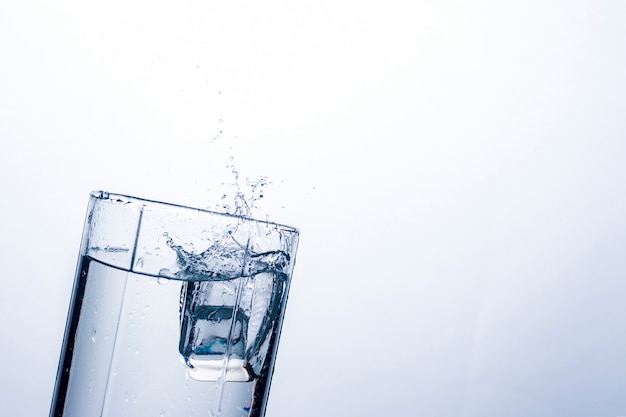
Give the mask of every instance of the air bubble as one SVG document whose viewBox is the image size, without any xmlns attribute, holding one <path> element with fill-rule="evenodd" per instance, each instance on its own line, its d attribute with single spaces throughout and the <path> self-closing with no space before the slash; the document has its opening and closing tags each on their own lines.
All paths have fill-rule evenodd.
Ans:
<svg viewBox="0 0 626 417">
<path fill-rule="evenodd" d="M 96 343 L 96 339 L 97 333 L 95 329 L 94 329 L 91 334 L 91 338 L 92 342 Z"/>
</svg>

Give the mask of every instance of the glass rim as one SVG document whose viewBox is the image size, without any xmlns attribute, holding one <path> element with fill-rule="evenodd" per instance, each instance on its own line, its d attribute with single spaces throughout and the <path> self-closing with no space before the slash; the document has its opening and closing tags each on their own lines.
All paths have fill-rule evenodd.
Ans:
<svg viewBox="0 0 626 417">
<path fill-rule="evenodd" d="M 299 229 L 295 227 L 270 221 L 266 221 L 244 216 L 220 212 L 183 205 L 174 203 L 170 203 L 127 195 L 100 190 L 90 191 L 90 196 L 91 198 L 103 201 L 108 200 L 131 203 L 140 204 L 144 206 L 151 205 L 170 207 L 225 217 L 260 224 L 277 228 L 283 231 L 294 233 L 299 236 Z"/>
</svg>

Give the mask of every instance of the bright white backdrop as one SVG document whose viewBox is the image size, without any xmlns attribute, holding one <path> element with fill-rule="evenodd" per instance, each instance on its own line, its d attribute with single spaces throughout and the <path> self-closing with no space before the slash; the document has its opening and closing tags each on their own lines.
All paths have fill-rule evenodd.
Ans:
<svg viewBox="0 0 626 417">
<path fill-rule="evenodd" d="M 202 207 L 219 203 L 220 182 L 230 180 L 224 167 L 231 156 L 242 178 L 266 175 L 272 182 L 262 207 L 272 220 L 301 227 L 301 241 L 267 417 L 300 416 L 574 417 L 626 415 L 626 199 L 624 183 L 626 178 L 626 2 L 618 0 L 575 1 L 282 1 L 25 1 L 0 3 L 0 256 L 3 278 L 0 299 L 0 414 L 15 417 L 47 416 L 88 193 L 100 189 Z"/>
</svg>

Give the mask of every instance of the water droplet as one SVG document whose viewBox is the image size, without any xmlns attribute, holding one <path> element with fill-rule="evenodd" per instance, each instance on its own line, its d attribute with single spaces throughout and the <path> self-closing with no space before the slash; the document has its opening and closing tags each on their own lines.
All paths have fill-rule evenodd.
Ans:
<svg viewBox="0 0 626 417">
<path fill-rule="evenodd" d="M 157 279 L 157 283 L 161 285 L 165 285 L 169 284 L 170 280 L 166 278 L 160 277 Z"/>
<path fill-rule="evenodd" d="M 221 117 L 218 121 L 219 123 L 223 123 L 223 119 Z"/>
<path fill-rule="evenodd" d="M 159 417 L 164 417 L 166 416 L 166 412 L 164 411 L 163 411 L 159 413 Z"/>
<path fill-rule="evenodd" d="M 127 390 L 124 394 L 123 400 L 125 401 L 123 402 L 128 402 L 129 400 L 129 395 Z"/>
<path fill-rule="evenodd" d="M 96 337 L 97 333 L 95 329 L 94 328 L 91 334 L 91 338 L 92 342 L 96 343 Z"/>
</svg>

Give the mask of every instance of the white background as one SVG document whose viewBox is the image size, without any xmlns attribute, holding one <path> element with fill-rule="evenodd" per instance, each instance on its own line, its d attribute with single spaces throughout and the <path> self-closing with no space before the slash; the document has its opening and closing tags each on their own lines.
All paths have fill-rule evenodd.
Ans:
<svg viewBox="0 0 626 417">
<path fill-rule="evenodd" d="M 267 175 L 272 182 L 262 206 L 271 219 L 301 228 L 301 241 L 267 417 L 373 416 L 536 417 L 613 417 L 626 414 L 626 81 L 626 2 L 621 0 L 429 1 L 113 1 L 4 1 L 0 5 L 0 250 L 2 281 L 0 295 L 0 415 L 16 417 L 47 416 L 52 392 L 88 193 L 98 189 L 208 208 L 220 201 L 220 182 L 230 180 L 225 167 L 230 156 L 242 179 Z"/>
</svg>

